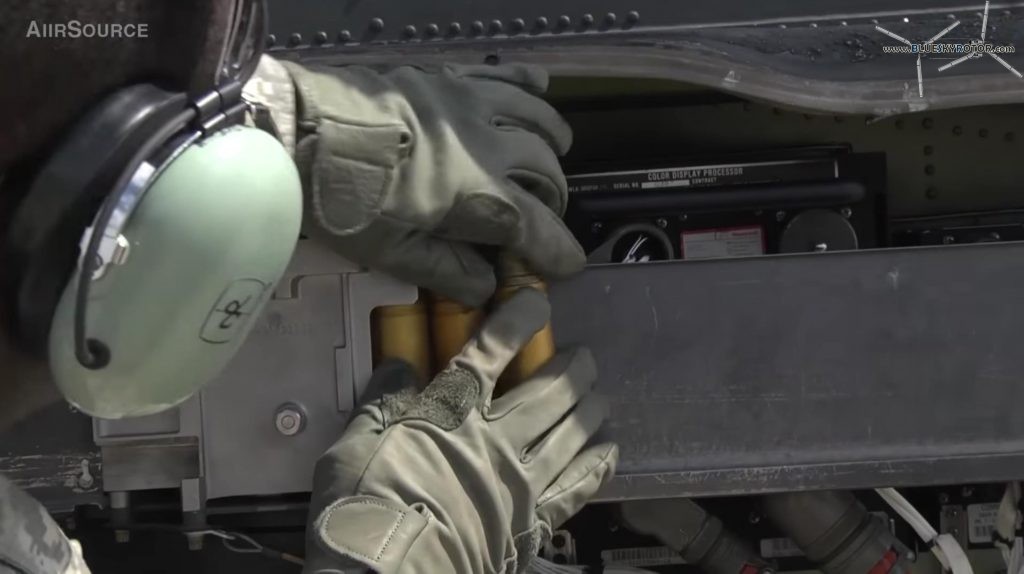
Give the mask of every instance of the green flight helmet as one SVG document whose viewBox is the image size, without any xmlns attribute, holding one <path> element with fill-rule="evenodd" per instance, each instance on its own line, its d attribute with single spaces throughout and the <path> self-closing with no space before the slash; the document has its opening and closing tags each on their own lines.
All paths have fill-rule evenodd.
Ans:
<svg viewBox="0 0 1024 574">
<path fill-rule="evenodd" d="M 127 218 L 106 255 L 107 264 L 94 274 L 84 313 L 89 339 L 101 341 L 109 353 L 104 366 L 89 369 L 76 359 L 74 334 L 78 272 L 65 289 L 55 313 L 49 339 L 50 366 L 57 384 L 69 402 L 87 414 L 110 419 L 150 415 L 180 404 L 221 372 L 243 342 L 290 260 L 300 232 L 302 205 L 301 183 L 293 161 L 278 141 L 264 131 L 236 125 L 191 145 L 155 176 L 141 200 Z"/>
</svg>

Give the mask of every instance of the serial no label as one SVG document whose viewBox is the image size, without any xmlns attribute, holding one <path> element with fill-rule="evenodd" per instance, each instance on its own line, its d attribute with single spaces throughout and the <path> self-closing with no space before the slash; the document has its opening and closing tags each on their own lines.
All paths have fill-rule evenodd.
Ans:
<svg viewBox="0 0 1024 574">
<path fill-rule="evenodd" d="M 838 167 L 834 159 L 780 161 L 738 164 L 687 166 L 641 170 L 586 173 L 567 176 L 569 193 L 592 193 L 653 190 L 677 188 L 698 188 L 743 185 L 784 181 L 791 182 L 836 179 Z"/>
</svg>

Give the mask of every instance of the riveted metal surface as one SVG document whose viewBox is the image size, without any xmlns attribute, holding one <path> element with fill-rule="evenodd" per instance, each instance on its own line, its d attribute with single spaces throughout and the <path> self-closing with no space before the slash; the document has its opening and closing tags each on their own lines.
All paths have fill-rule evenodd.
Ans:
<svg viewBox="0 0 1024 574">
<path fill-rule="evenodd" d="M 448 0 L 432 2 L 410 2 L 403 0 L 385 0 L 369 3 L 327 3 L 316 0 L 270 0 L 271 32 L 279 36 L 296 32 L 309 34 L 312 29 L 329 23 L 336 27 L 362 31 L 360 42 L 390 42 L 403 40 L 401 30 L 409 24 L 420 29 L 432 22 L 469 22 L 477 20 L 530 21 L 540 18 L 568 19 L 570 24 L 592 24 L 596 13 L 602 16 L 609 32 L 629 30 L 647 31 L 656 29 L 746 25 L 757 23 L 794 23 L 817 26 L 820 21 L 882 20 L 905 21 L 927 14 L 936 14 L 944 18 L 951 11 L 960 14 L 972 14 L 983 7 L 983 3 L 958 0 L 904 0 L 896 4 L 881 0 L 860 0 L 856 2 L 822 2 L 814 0 L 800 0 L 792 2 L 751 2 L 747 0 L 725 0 L 707 3 L 687 2 L 665 2 L 658 0 L 561 0 L 554 2 L 543 0 L 528 0 L 512 3 L 493 0 L 470 2 L 463 0 Z M 1000 9 L 1021 5 L 1015 1 L 995 4 Z M 579 26 L 567 32 L 584 32 Z M 380 24 L 387 21 L 389 28 Z"/>
<path fill-rule="evenodd" d="M 585 4 L 532 1 L 512 3 L 488 2 L 467 5 L 463 2 L 415 3 L 397 2 L 337 4 L 307 0 L 277 1 L 272 10 L 271 29 L 276 39 L 297 33 L 306 39 L 325 26 L 352 31 L 352 40 L 345 45 L 307 43 L 295 45 L 276 43 L 271 51 L 282 57 L 321 63 L 414 64 L 428 67 L 448 61 L 478 64 L 486 55 L 501 51 L 503 63 L 521 62 L 543 65 L 555 74 L 663 78 L 692 82 L 729 92 L 813 110 L 884 115 L 939 108 L 1024 101 L 1024 82 L 988 57 L 943 73 L 937 71 L 943 60 L 929 55 L 922 59 L 926 89 L 919 96 L 913 59 L 904 54 L 887 54 L 882 49 L 895 41 L 874 29 L 878 24 L 914 41 L 922 41 L 949 25 L 950 16 L 960 23 L 953 40 L 962 41 L 980 35 L 982 3 L 907 1 L 898 6 L 874 0 L 833 6 L 811 1 L 753 3 L 746 0 L 730 0 L 700 4 L 675 2 L 602 0 Z M 988 39 L 997 44 L 1013 42 L 1024 35 L 1024 2 L 997 3 L 989 20 Z M 430 23 L 449 22 L 447 34 L 431 33 Z M 1009 64 L 1024 68 L 1019 54 L 1007 54 Z"/>
</svg>

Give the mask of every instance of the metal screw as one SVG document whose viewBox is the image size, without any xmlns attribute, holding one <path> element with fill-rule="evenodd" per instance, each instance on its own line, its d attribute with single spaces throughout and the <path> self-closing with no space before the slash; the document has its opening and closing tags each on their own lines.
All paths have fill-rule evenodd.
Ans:
<svg viewBox="0 0 1024 574">
<path fill-rule="evenodd" d="M 848 219 L 852 216 L 852 212 L 851 208 L 847 207 L 843 207 L 842 209 L 841 207 L 840 213 L 844 218 Z"/>
<path fill-rule="evenodd" d="M 95 482 L 93 477 L 90 472 L 88 460 L 83 459 L 80 464 L 81 470 L 81 474 L 77 481 L 78 486 L 83 489 L 88 489 L 94 486 Z"/>
<path fill-rule="evenodd" d="M 438 35 L 440 31 L 438 24 L 431 23 L 426 26 L 425 30 L 426 36 L 433 37 Z"/>
<path fill-rule="evenodd" d="M 841 21 L 840 24 L 842 26 L 848 26 L 848 22 L 844 20 L 845 21 Z"/>
<path fill-rule="evenodd" d="M 337 38 L 338 42 L 345 43 L 351 41 L 352 36 L 350 30 L 343 30 L 338 33 Z"/>
<path fill-rule="evenodd" d="M 951 235 L 945 235 L 942 240 L 943 244 L 947 245 L 955 243 L 955 237 Z M 940 497 L 940 502 L 942 502 L 942 498 L 945 497 L 945 502 L 948 502 L 949 498 L 944 492 Z"/>
<path fill-rule="evenodd" d="M 593 15 L 589 13 L 582 15 L 581 22 L 584 27 L 594 25 L 595 19 Z"/>
<path fill-rule="evenodd" d="M 924 173 L 927 175 L 934 175 L 936 170 L 935 166 L 932 164 L 927 164 L 924 168 Z"/>
<path fill-rule="evenodd" d="M 568 28 L 571 24 L 571 18 L 567 15 L 561 15 L 558 19 L 558 23 L 559 27 L 564 28 Z"/>
<path fill-rule="evenodd" d="M 267 48 L 272 47 L 277 43 L 277 39 L 275 35 L 274 34 L 270 34 L 267 38 L 266 43 Z"/>
<path fill-rule="evenodd" d="M 614 24 L 617 19 L 617 15 L 613 12 L 608 12 L 604 17 L 605 24 L 610 26 Z"/>
<path fill-rule="evenodd" d="M 944 505 L 949 503 L 949 496 L 946 492 L 941 492 L 938 497 L 939 503 Z M 948 235 L 943 238 L 943 243 L 951 243 L 954 239 Z"/>
<path fill-rule="evenodd" d="M 952 133 L 957 136 L 962 135 L 964 129 L 960 126 L 954 126 L 952 129 Z"/>
<path fill-rule="evenodd" d="M 542 16 L 535 19 L 535 27 L 540 30 L 546 29 L 548 26 L 548 19 Z"/>
<path fill-rule="evenodd" d="M 663 229 L 667 227 L 668 223 L 666 219 L 664 218 L 658 218 L 656 221 L 657 226 Z"/>
<path fill-rule="evenodd" d="M 631 24 L 635 24 L 639 21 L 640 17 L 640 13 L 638 11 L 634 10 L 627 13 L 627 18 L 626 16 L 627 23 Z"/>
<path fill-rule="evenodd" d="M 591 225 L 591 229 L 592 233 L 600 233 L 603 228 L 603 224 L 600 222 L 595 222 Z"/>
<path fill-rule="evenodd" d="M 384 27 L 384 21 L 380 18 L 372 18 L 369 23 L 369 27 L 371 31 L 375 32 L 379 32 L 383 31 Z"/>
<path fill-rule="evenodd" d="M 929 129 L 933 128 L 934 122 L 932 118 L 924 118 L 922 121 L 922 127 L 925 129 Z"/>
<path fill-rule="evenodd" d="M 275 415 L 275 425 L 279 433 L 285 436 L 294 436 L 303 430 L 305 421 L 302 412 L 296 405 L 290 404 L 280 406 Z"/>
<path fill-rule="evenodd" d="M 811 28 L 818 28 L 818 25 L 819 24 L 811 22 L 809 26 Z"/>
<path fill-rule="evenodd" d="M 757 524 L 761 521 L 761 517 L 759 513 L 755 512 L 751 512 L 748 516 L 748 522 L 751 524 Z"/>
<path fill-rule="evenodd" d="M 490 33 L 496 34 L 502 32 L 503 28 L 503 24 L 499 19 L 495 19 L 490 22 L 489 27 Z"/>
<path fill-rule="evenodd" d="M 978 134 L 980 138 L 987 138 L 989 134 L 989 133 L 988 129 L 984 128 L 983 128 L 979 130 Z"/>
<path fill-rule="evenodd" d="M 688 217 L 688 215 L 686 214 L 682 214 L 678 216 L 679 221 L 683 222 L 687 221 Z"/>
<path fill-rule="evenodd" d="M 513 33 L 522 32 L 525 28 L 525 21 L 521 18 L 516 18 L 512 20 L 510 25 Z"/>
<path fill-rule="evenodd" d="M 780 222 L 784 220 L 786 216 L 786 212 L 784 211 L 777 211 L 775 215 L 777 221 Z"/>
<path fill-rule="evenodd" d="M 411 38 L 417 35 L 417 28 L 413 25 L 406 25 L 403 30 L 404 37 Z"/>
<path fill-rule="evenodd" d="M 314 44 L 321 45 L 327 42 L 328 36 L 325 31 L 320 31 L 315 34 L 314 40 Z"/>
<path fill-rule="evenodd" d="M 292 33 L 289 37 L 288 42 L 289 46 L 296 46 L 302 43 L 302 38 L 301 34 L 297 33 Z"/>
<path fill-rule="evenodd" d="M 971 498 L 974 494 L 974 488 L 970 486 L 964 486 L 961 493 L 964 498 Z M 998 239 L 998 235 L 996 233 L 996 239 Z"/>
<path fill-rule="evenodd" d="M 822 252 L 826 252 L 828 249 L 827 243 L 821 242 L 823 243 L 818 243 L 814 245 L 814 251 L 817 252 L 821 253 Z"/>
</svg>

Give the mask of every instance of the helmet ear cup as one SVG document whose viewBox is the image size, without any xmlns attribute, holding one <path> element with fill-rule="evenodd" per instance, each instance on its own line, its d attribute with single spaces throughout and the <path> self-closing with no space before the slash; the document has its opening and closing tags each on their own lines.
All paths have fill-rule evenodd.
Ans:
<svg viewBox="0 0 1024 574">
<path fill-rule="evenodd" d="M 168 92 L 144 83 L 124 89 L 111 95 L 73 127 L 69 135 L 36 174 L 25 196 L 15 209 L 3 242 L 4 251 L 0 260 L 6 276 L 4 294 L 9 306 L 15 336 L 26 349 L 40 356 L 45 356 L 55 308 L 76 266 L 79 242 L 101 203 L 111 192 L 139 147 L 186 109 L 188 101 L 184 94 Z"/>
<path fill-rule="evenodd" d="M 77 272 L 67 286 L 54 316 L 50 339 L 49 362 L 57 384 L 67 400 L 86 413 L 106 419 L 149 415 L 179 404 L 220 373 L 244 342 L 289 262 L 297 241 L 302 215 L 301 183 L 294 162 L 277 139 L 256 128 L 233 126 L 210 135 L 177 154 L 157 174 L 121 231 L 118 239 L 124 250 L 91 284 L 88 306 L 80 306 L 75 297 L 81 276 Z M 73 327 L 79 312 L 84 313 L 90 339 L 101 341 L 110 349 L 109 362 L 99 369 L 86 366 L 77 359 Z"/>
</svg>

